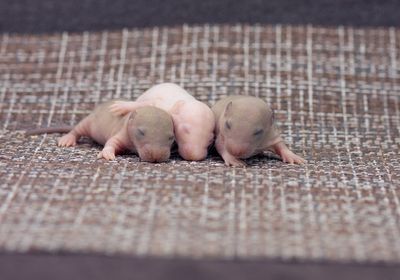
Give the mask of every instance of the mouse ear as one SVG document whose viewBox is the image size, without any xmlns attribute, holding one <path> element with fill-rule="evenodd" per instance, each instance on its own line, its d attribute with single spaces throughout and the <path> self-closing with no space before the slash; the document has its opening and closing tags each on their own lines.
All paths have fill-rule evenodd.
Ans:
<svg viewBox="0 0 400 280">
<path fill-rule="evenodd" d="M 128 122 L 131 123 L 136 116 L 137 114 L 136 110 L 132 111 L 129 113 L 129 118 Z"/>
<path fill-rule="evenodd" d="M 229 102 L 225 108 L 224 115 L 226 117 L 230 116 L 232 109 L 233 103 L 231 102 L 233 101 Z"/>
<path fill-rule="evenodd" d="M 275 120 L 275 113 L 273 109 L 271 107 L 269 117 L 270 126 L 271 124 L 272 126 Z"/>
<path fill-rule="evenodd" d="M 171 109 L 170 112 L 172 115 L 177 114 L 179 114 L 180 110 L 181 110 L 183 105 L 184 105 L 185 101 L 184 100 L 180 100 L 178 101 L 177 101 Z"/>
</svg>

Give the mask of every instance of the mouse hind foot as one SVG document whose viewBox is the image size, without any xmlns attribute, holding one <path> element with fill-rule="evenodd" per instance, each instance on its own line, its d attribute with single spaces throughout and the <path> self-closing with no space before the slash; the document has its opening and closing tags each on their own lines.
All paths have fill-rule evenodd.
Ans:
<svg viewBox="0 0 400 280">
<path fill-rule="evenodd" d="M 141 104 L 139 102 L 133 101 L 116 101 L 111 105 L 110 105 L 109 109 L 112 114 L 116 116 L 123 116 L 136 109 L 140 107 Z"/>
</svg>

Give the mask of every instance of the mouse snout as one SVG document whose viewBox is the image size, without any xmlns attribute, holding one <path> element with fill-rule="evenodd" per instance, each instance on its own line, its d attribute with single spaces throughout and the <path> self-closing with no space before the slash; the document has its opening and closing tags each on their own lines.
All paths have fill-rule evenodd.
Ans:
<svg viewBox="0 0 400 280">
<path fill-rule="evenodd" d="M 184 146 L 179 148 L 179 153 L 185 160 L 194 161 L 199 161 L 205 159 L 207 156 L 207 149 L 197 149 L 194 147 L 186 147 Z"/>
<path fill-rule="evenodd" d="M 227 145 L 227 149 L 230 154 L 234 156 L 239 158 L 244 157 L 249 153 L 249 145 L 243 144 L 235 144 L 231 143 Z"/>
<path fill-rule="evenodd" d="M 164 162 L 168 160 L 170 156 L 170 149 L 164 148 L 145 147 L 142 151 L 139 152 L 139 157 L 140 155 L 141 160 L 148 162 Z"/>
</svg>

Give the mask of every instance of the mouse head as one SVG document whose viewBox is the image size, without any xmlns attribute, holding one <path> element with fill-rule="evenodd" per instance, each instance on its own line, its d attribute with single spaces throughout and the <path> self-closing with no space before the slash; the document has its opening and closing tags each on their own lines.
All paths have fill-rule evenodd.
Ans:
<svg viewBox="0 0 400 280">
<path fill-rule="evenodd" d="M 174 106 L 171 111 L 174 124 L 176 138 L 178 145 L 179 153 L 184 159 L 193 161 L 202 160 L 206 158 L 209 146 L 213 143 L 214 137 L 215 120 L 214 115 L 210 108 L 205 104 L 196 100 L 191 101 L 178 101 Z"/>
<path fill-rule="evenodd" d="M 220 133 L 224 140 L 227 151 L 234 156 L 238 158 L 247 158 L 253 155 L 257 149 L 261 146 L 265 138 L 273 123 L 273 112 L 267 105 L 267 104 L 256 99 L 243 99 L 236 101 L 232 101 L 227 104 L 225 108 L 222 116 L 219 121 Z"/>
<path fill-rule="evenodd" d="M 169 160 L 171 147 L 174 141 L 174 134 L 172 118 L 167 112 L 152 106 L 145 107 L 142 107 L 131 113 L 128 122 L 128 134 L 130 139 L 134 144 L 139 156 L 143 161 L 154 162 L 163 162 Z"/>
</svg>

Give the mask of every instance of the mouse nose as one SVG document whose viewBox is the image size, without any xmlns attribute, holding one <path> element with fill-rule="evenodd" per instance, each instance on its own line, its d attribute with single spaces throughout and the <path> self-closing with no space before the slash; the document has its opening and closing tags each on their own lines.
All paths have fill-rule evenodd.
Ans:
<svg viewBox="0 0 400 280">
<path fill-rule="evenodd" d="M 230 154 L 236 157 L 241 157 L 246 155 L 248 151 L 248 145 L 239 144 L 231 144 L 227 146 L 227 149 Z"/>
<path fill-rule="evenodd" d="M 207 156 L 207 150 L 200 149 L 196 150 L 196 149 L 185 148 L 181 148 L 179 151 L 179 153 L 185 160 L 194 161 L 200 161 L 206 158 Z"/>
<path fill-rule="evenodd" d="M 160 162 L 164 162 L 168 160 L 170 156 L 170 151 L 166 149 L 148 149 L 141 157 L 141 159 L 148 162 L 153 162 L 155 163 Z"/>
</svg>

